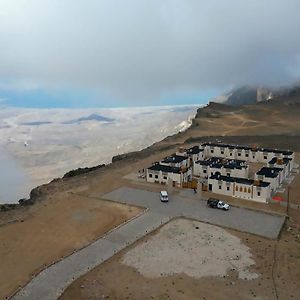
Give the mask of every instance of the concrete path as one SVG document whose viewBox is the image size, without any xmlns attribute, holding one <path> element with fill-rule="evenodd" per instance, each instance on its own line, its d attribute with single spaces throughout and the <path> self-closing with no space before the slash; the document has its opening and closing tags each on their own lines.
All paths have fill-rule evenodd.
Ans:
<svg viewBox="0 0 300 300">
<path fill-rule="evenodd" d="M 269 238 L 277 238 L 278 235 L 284 222 L 284 217 L 277 216 L 240 208 L 232 207 L 230 211 L 226 212 L 207 208 L 205 202 L 193 197 L 188 198 L 182 197 L 170 196 L 170 203 L 161 203 L 157 193 L 123 187 L 105 195 L 103 198 L 114 201 L 146 207 L 149 208 L 145 213 L 112 231 L 90 245 L 49 267 L 40 273 L 19 292 L 12 298 L 17 300 L 21 299 L 36 300 L 54 300 L 58 298 L 67 287 L 75 280 L 114 255 L 116 253 L 138 240 L 148 233 L 156 229 L 173 218 L 183 216 L 210 223 L 260 235 Z"/>
</svg>

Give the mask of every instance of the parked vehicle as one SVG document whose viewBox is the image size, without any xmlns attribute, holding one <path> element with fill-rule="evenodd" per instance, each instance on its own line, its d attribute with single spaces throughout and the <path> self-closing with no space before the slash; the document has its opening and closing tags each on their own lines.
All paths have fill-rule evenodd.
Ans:
<svg viewBox="0 0 300 300">
<path fill-rule="evenodd" d="M 169 201 L 168 196 L 168 195 L 167 191 L 161 191 L 160 194 L 160 198 L 161 202 L 168 202 Z"/>
<path fill-rule="evenodd" d="M 207 206 L 213 208 L 221 209 L 223 210 L 227 210 L 225 211 L 229 210 L 230 207 L 229 204 L 226 203 L 222 201 L 220 201 L 216 199 L 208 199 L 207 202 Z"/>
</svg>

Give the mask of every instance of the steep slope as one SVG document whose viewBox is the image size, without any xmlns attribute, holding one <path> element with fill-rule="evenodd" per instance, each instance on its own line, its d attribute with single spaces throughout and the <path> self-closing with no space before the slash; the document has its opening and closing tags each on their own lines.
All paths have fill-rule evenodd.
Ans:
<svg viewBox="0 0 300 300">
<path fill-rule="evenodd" d="M 193 122 L 192 130 L 200 136 L 215 135 L 221 135 L 225 136 L 232 135 L 256 135 L 277 134 L 300 135 L 300 103 L 298 94 L 291 97 L 284 97 L 276 98 L 270 101 L 265 101 L 247 105 L 234 106 L 212 102 L 205 107 L 198 109 L 196 116 Z"/>
<path fill-rule="evenodd" d="M 260 102 L 269 101 L 275 99 L 279 99 L 283 101 L 290 101 L 290 100 L 294 101 L 296 97 L 300 98 L 300 85 L 294 85 L 294 86 L 275 88 L 248 86 L 241 87 L 233 90 L 231 92 L 221 96 L 215 98 L 217 102 L 221 102 L 225 104 L 236 106 L 252 104 Z"/>
<path fill-rule="evenodd" d="M 233 91 L 229 96 L 226 102 L 224 103 L 231 105 L 240 105 L 251 104 L 257 102 L 257 88 L 253 87 L 242 87 Z"/>
</svg>

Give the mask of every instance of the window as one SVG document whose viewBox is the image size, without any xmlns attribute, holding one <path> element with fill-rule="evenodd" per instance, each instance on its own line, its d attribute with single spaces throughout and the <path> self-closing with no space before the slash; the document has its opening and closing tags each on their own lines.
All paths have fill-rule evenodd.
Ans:
<svg viewBox="0 0 300 300">
<path fill-rule="evenodd" d="M 248 157 L 249 157 L 249 154 L 246 153 L 245 156 Z"/>
<path fill-rule="evenodd" d="M 251 190 L 249 186 L 248 191 L 248 193 L 251 193 Z"/>
<path fill-rule="evenodd" d="M 224 151 L 221 151 L 221 154 L 224 154 Z"/>
<path fill-rule="evenodd" d="M 238 156 L 241 156 L 241 153 L 238 153 Z"/>
<path fill-rule="evenodd" d="M 167 180 L 167 176 L 164 176 L 163 179 Z"/>
<path fill-rule="evenodd" d="M 255 155 L 253 155 L 253 159 L 255 159 Z"/>
<path fill-rule="evenodd" d="M 267 159 L 267 156 L 265 154 L 264 159 Z"/>
<path fill-rule="evenodd" d="M 158 177 L 158 175 L 155 175 L 156 180 Z"/>
<path fill-rule="evenodd" d="M 207 173 L 207 170 L 205 169 L 204 168 L 203 173 Z"/>
<path fill-rule="evenodd" d="M 213 176 L 213 172 L 211 172 L 211 176 Z"/>
<path fill-rule="evenodd" d="M 238 186 L 236 186 L 235 190 L 238 191 Z"/>
<path fill-rule="evenodd" d="M 257 195 L 260 196 L 262 194 L 259 192 L 257 192 Z"/>
<path fill-rule="evenodd" d="M 211 153 L 214 153 L 214 150 L 211 150 Z"/>
<path fill-rule="evenodd" d="M 230 189 L 229 185 L 228 187 L 227 185 L 227 191 L 231 190 Z"/>
<path fill-rule="evenodd" d="M 220 190 L 222 188 L 220 184 L 219 187 Z"/>
<path fill-rule="evenodd" d="M 230 156 L 232 156 L 232 153 L 230 153 Z"/>
<path fill-rule="evenodd" d="M 247 188 L 245 186 L 244 188 L 244 192 L 246 193 L 247 192 Z"/>
<path fill-rule="evenodd" d="M 230 173 L 227 173 L 227 176 L 230 177 Z"/>
<path fill-rule="evenodd" d="M 152 178 L 154 176 L 151 174 L 149 174 L 149 177 Z"/>
<path fill-rule="evenodd" d="M 244 191 L 243 190 L 242 185 L 240 188 L 240 192 Z"/>
</svg>

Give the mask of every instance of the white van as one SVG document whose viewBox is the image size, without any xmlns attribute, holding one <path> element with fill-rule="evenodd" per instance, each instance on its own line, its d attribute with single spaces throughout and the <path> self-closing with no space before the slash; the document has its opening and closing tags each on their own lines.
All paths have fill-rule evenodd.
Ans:
<svg viewBox="0 0 300 300">
<path fill-rule="evenodd" d="M 168 196 L 168 195 L 167 191 L 161 191 L 160 194 L 160 198 L 161 202 L 168 202 L 169 201 Z"/>
</svg>

